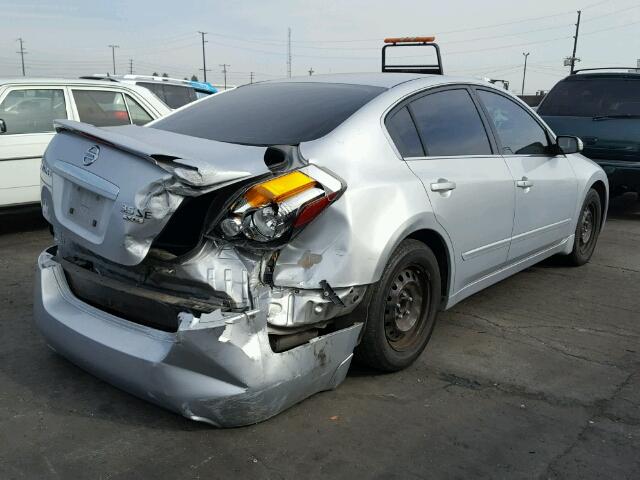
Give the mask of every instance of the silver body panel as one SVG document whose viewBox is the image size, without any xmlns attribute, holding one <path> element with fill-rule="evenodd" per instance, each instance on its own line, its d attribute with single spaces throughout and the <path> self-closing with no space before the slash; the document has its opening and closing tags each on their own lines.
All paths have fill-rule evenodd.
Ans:
<svg viewBox="0 0 640 480">
<path fill-rule="evenodd" d="M 192 419 L 223 427 L 241 426 L 263 421 L 309 396 L 320 391 L 334 388 L 343 381 L 348 369 L 361 326 L 357 324 L 345 330 L 324 336 L 286 352 L 274 354 L 269 346 L 265 311 L 254 310 L 232 315 L 213 314 L 196 319 L 186 315 L 182 320 L 181 328 L 175 333 L 162 332 L 129 322 L 92 307 L 76 299 L 69 290 L 60 267 L 46 251 L 40 257 L 34 304 L 36 323 L 52 348 L 83 368 L 127 391 Z"/>
<path fill-rule="evenodd" d="M 345 376 L 362 324 L 358 317 L 348 325 L 282 353 L 273 353 L 267 335 L 322 327 L 355 311 L 366 295 L 367 286 L 377 283 L 392 252 L 406 238 L 426 231 L 439 237 L 445 247 L 449 273 L 441 308 L 448 308 L 466 297 L 553 254 L 571 252 L 576 224 L 585 195 L 596 181 L 608 185 L 603 170 L 579 154 L 550 156 L 500 156 L 401 158 L 384 125 L 385 115 L 401 100 L 427 89 L 449 85 L 478 85 L 491 89 L 487 83 L 453 77 L 388 74 L 321 76 L 290 81 L 323 81 L 383 86 L 388 88 L 325 137 L 299 145 L 304 161 L 337 175 L 348 187 L 341 197 L 289 242 L 279 248 L 270 283 L 265 281 L 264 271 L 273 251 L 248 252 L 218 239 L 207 244 L 171 271 L 172 278 L 204 284 L 228 297 L 236 311 L 216 310 L 198 317 L 182 311 L 177 332 L 161 332 L 109 314 L 84 303 L 69 290 L 60 263 L 46 251 L 40 258 L 35 305 L 36 322 L 52 347 L 76 363 L 128 391 L 192 418 L 223 426 L 243 425 L 263 420 L 315 392 L 336 387 Z M 118 147 L 109 153 L 113 161 L 136 172 L 120 175 L 98 166 L 84 168 L 77 155 L 94 140 L 65 139 L 71 133 L 58 134 L 44 159 L 51 173 L 43 173 L 43 198 L 54 198 L 45 216 L 54 224 L 58 243 L 73 242 L 105 259 L 128 267 L 143 263 L 151 244 L 184 199 L 269 172 L 261 160 L 264 148 L 223 144 L 145 128 L 98 129 L 70 124 L 62 125 L 110 141 Z M 69 189 L 62 179 L 76 185 L 88 182 L 93 192 L 100 186 L 119 201 L 152 211 L 147 225 L 125 225 L 121 212 L 110 210 L 106 229 L 93 237 L 69 220 L 60 196 Z M 94 169 L 92 174 L 115 185 L 111 188 L 79 172 Z M 533 187 L 519 188 L 522 176 L 531 179 Z M 456 185 L 454 190 L 440 189 L 439 185 Z"/>
</svg>

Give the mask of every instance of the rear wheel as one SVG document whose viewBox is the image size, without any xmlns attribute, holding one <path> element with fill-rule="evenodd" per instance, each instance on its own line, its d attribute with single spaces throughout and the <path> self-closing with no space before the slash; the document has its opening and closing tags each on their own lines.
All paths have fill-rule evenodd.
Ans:
<svg viewBox="0 0 640 480">
<path fill-rule="evenodd" d="M 416 240 L 405 240 L 392 255 L 384 271 L 381 279 L 375 287 L 370 298 L 369 313 L 363 336 L 360 345 L 356 348 L 355 357 L 358 362 L 382 371 L 397 371 L 410 365 L 421 354 L 429 340 L 434 327 L 441 294 L 441 280 L 437 261 L 432 251 L 424 244 Z"/>
<path fill-rule="evenodd" d="M 583 265 L 589 261 L 595 248 L 600 231 L 602 220 L 601 200 L 597 192 L 592 188 L 586 195 L 576 227 L 574 245 L 572 252 L 568 257 L 570 264 L 577 266 Z"/>
</svg>

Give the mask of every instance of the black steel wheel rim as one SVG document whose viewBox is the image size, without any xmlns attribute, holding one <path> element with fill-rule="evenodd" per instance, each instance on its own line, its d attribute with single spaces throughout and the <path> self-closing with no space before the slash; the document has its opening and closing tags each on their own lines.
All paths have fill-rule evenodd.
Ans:
<svg viewBox="0 0 640 480">
<path fill-rule="evenodd" d="M 597 217 L 596 205 L 591 201 L 584 209 L 581 216 L 581 221 L 578 232 L 578 239 L 579 249 L 582 254 L 588 252 L 595 240 L 597 235 L 597 223 L 596 225 Z"/>
<path fill-rule="evenodd" d="M 385 302 L 384 320 L 385 336 L 390 346 L 397 351 L 403 351 L 410 350 L 420 343 L 424 331 L 427 325 L 427 312 L 431 301 L 430 294 L 430 284 L 428 276 L 424 269 L 415 263 L 404 268 L 396 274 L 391 283 L 387 292 Z"/>
</svg>

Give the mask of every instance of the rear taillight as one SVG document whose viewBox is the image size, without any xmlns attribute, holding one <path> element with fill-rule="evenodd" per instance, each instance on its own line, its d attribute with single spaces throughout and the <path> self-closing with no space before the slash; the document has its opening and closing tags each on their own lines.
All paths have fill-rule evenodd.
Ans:
<svg viewBox="0 0 640 480">
<path fill-rule="evenodd" d="M 297 231 L 309 223 L 341 195 L 346 186 L 336 176 L 316 166 L 310 165 L 252 186 L 251 185 L 232 206 L 227 216 L 219 223 L 218 228 L 223 237 L 230 240 L 246 240 L 267 243 L 291 238 Z"/>
</svg>

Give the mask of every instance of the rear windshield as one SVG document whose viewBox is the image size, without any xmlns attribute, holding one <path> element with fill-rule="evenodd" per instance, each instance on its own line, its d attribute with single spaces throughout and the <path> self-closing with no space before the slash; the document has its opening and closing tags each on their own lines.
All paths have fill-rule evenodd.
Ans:
<svg viewBox="0 0 640 480">
<path fill-rule="evenodd" d="M 371 99 L 383 92 L 385 88 L 359 85 L 305 82 L 258 83 L 245 86 L 213 96 L 156 122 L 152 127 L 173 132 L 217 141 L 262 146 L 283 144 L 292 145 L 322 137 L 334 129 Z"/>
<path fill-rule="evenodd" d="M 549 116 L 573 116 L 588 117 L 614 115 L 640 115 L 640 79 L 626 78 L 597 78 L 580 77 L 559 82 L 548 94 L 537 111 L 538 115 Z"/>
<path fill-rule="evenodd" d="M 137 82 L 137 85 L 147 88 L 159 98 L 168 106 L 173 109 L 176 109 L 196 100 L 198 98 L 194 89 L 190 87 L 186 86 L 147 82 Z"/>
</svg>

